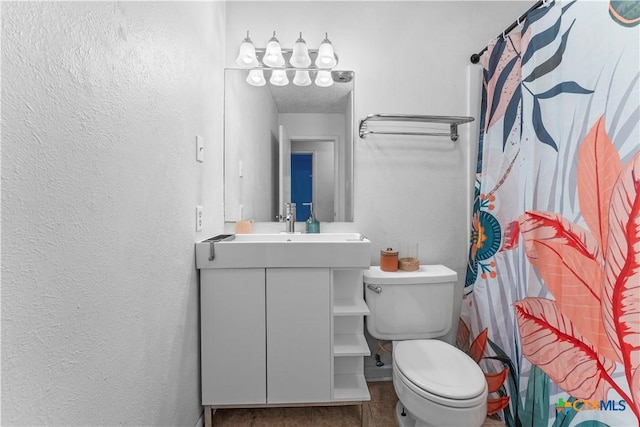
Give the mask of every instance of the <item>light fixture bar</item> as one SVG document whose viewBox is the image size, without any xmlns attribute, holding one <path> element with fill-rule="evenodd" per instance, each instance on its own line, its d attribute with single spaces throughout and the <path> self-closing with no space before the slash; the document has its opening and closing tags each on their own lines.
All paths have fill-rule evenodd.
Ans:
<svg viewBox="0 0 640 427">
<path fill-rule="evenodd" d="M 247 36 L 243 39 L 238 56 L 236 60 L 239 66 L 250 71 L 246 82 L 255 86 L 265 85 L 264 70 L 271 70 L 270 83 L 276 85 L 287 85 L 290 81 L 287 75 L 287 71 L 295 71 L 294 84 L 304 86 L 311 84 L 311 77 L 308 72 L 313 72 L 315 76 L 314 81 L 316 85 L 325 87 L 332 85 L 331 70 L 337 66 L 339 59 L 334 50 L 326 32 L 319 49 L 308 49 L 301 32 L 292 49 L 282 48 L 274 31 L 265 48 L 256 48 L 251 40 L 247 30 Z"/>
</svg>

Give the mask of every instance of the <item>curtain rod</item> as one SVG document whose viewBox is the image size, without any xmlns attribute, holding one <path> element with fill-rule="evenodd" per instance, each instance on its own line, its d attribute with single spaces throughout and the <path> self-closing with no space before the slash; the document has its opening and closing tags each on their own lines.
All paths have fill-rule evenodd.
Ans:
<svg viewBox="0 0 640 427">
<path fill-rule="evenodd" d="M 526 18 L 529 13 L 539 8 L 539 7 L 548 3 L 548 0 L 540 0 L 535 3 L 532 7 L 523 14 L 500 34 L 496 37 L 503 37 L 510 32 L 520 24 L 522 20 Z M 479 62 L 480 58 L 484 52 L 488 50 L 488 46 L 485 46 L 481 51 L 475 54 L 471 55 L 470 59 L 471 63 L 475 64 Z"/>
</svg>

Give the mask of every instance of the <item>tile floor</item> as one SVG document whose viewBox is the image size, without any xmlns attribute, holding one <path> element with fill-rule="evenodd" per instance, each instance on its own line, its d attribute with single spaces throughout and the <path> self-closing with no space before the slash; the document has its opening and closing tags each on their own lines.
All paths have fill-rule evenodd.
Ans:
<svg viewBox="0 0 640 427">
<path fill-rule="evenodd" d="M 360 427 L 360 406 L 331 406 L 327 407 L 266 408 L 254 409 L 218 409 L 213 416 L 213 427 L 354 427 Z M 395 414 L 395 406 L 397 399 L 392 383 L 388 381 L 368 383 L 372 401 L 363 404 L 365 426 L 372 427 L 396 427 Z M 488 417 L 482 427 L 504 427 L 503 422 Z"/>
</svg>

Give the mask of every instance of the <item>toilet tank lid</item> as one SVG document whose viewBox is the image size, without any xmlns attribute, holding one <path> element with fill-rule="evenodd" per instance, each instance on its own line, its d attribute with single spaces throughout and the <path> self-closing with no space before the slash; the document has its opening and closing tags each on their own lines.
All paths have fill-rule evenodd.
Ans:
<svg viewBox="0 0 640 427">
<path fill-rule="evenodd" d="M 444 265 L 420 265 L 420 269 L 413 271 L 404 271 L 400 270 L 393 272 L 382 271 L 379 266 L 373 266 L 364 272 L 364 282 L 368 284 L 415 284 L 428 283 L 451 282 L 457 280 L 457 273 Z"/>
</svg>

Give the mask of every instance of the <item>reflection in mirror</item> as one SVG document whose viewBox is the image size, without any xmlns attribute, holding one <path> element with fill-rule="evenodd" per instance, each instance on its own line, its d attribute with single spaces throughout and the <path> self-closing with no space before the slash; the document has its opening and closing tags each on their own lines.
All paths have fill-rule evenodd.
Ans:
<svg viewBox="0 0 640 427">
<path fill-rule="evenodd" d="M 334 84 L 329 87 L 287 85 L 279 86 L 268 84 L 259 87 L 250 85 L 246 82 L 248 71 L 240 69 L 225 69 L 225 221 L 232 222 L 246 219 L 262 222 L 278 221 L 282 214 L 285 201 L 296 203 L 297 221 L 305 221 L 309 216 L 311 202 L 317 220 L 324 222 L 353 222 L 353 93 L 354 83 L 353 72 L 332 71 Z"/>
</svg>

